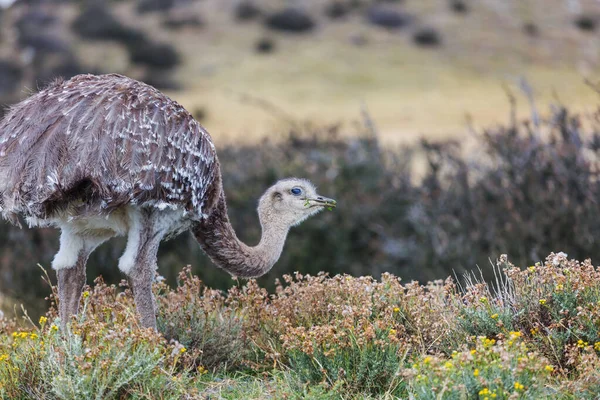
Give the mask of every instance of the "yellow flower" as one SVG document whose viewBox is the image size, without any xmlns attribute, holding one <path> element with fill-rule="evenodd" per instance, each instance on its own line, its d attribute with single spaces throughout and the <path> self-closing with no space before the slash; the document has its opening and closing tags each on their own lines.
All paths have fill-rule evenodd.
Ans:
<svg viewBox="0 0 600 400">
<path fill-rule="evenodd" d="M 549 365 L 546 365 L 545 368 L 545 370 L 549 372 L 553 372 L 554 370 L 553 366 Z"/>
<path fill-rule="evenodd" d="M 499 317 L 497 313 L 493 314 L 491 316 L 492 319 L 497 319 Z"/>
<path fill-rule="evenodd" d="M 201 366 L 198 367 L 197 370 L 200 375 L 204 375 L 204 374 L 208 373 L 208 371 L 205 367 L 201 365 Z"/>
<path fill-rule="evenodd" d="M 531 335 L 535 335 L 540 332 L 538 330 L 537 328 L 532 328 L 530 331 Z"/>
<path fill-rule="evenodd" d="M 180 348 L 179 352 L 182 354 L 186 352 L 188 350 L 184 347 L 183 347 L 181 348 Z"/>
<path fill-rule="evenodd" d="M 470 354 L 472 355 L 476 354 L 476 350 L 475 349 L 471 349 L 473 350 L 470 350 Z"/>
<path fill-rule="evenodd" d="M 85 291 L 84 293 L 83 291 L 83 297 L 84 299 L 88 298 L 90 294 L 89 291 Z"/>
<path fill-rule="evenodd" d="M 483 389 L 479 391 L 479 395 L 485 395 L 490 394 L 490 392 L 488 388 L 483 388 Z"/>
<path fill-rule="evenodd" d="M 496 393 L 492 393 L 491 396 L 492 398 L 496 398 L 497 396 L 497 394 Z"/>
<path fill-rule="evenodd" d="M 400 308 L 398 307 L 394 307 L 393 310 L 394 313 L 398 313 L 400 310 Z"/>
<path fill-rule="evenodd" d="M 0 362 L 3 361 L 9 360 L 7 359 L 9 358 L 8 354 L 0 354 Z"/>
<path fill-rule="evenodd" d="M 511 331 L 510 334 L 511 338 L 515 339 L 522 336 L 521 332 L 519 331 Z"/>
<path fill-rule="evenodd" d="M 595 344 L 594 342 L 594 348 L 596 351 L 600 351 L 600 342 L 596 342 Z"/>
<path fill-rule="evenodd" d="M 475 377 L 479 376 L 479 369 L 475 369 L 473 373 L 474 378 Z"/>
<path fill-rule="evenodd" d="M 528 268 L 529 272 L 533 273 L 535 271 L 536 267 L 535 266 L 531 266 L 529 267 Z"/>
<path fill-rule="evenodd" d="M 448 363 L 447 361 L 444 365 L 444 368 L 448 369 L 452 369 L 453 368 L 453 364 L 452 363 L 448 361 Z"/>
<path fill-rule="evenodd" d="M 27 338 L 28 334 L 27 332 L 21 332 L 17 335 L 22 339 L 23 339 Z"/>
<path fill-rule="evenodd" d="M 389 334 L 389 335 L 394 336 L 398 333 L 397 332 L 395 329 L 390 329 Z"/>
<path fill-rule="evenodd" d="M 51 325 L 51 330 L 54 331 L 58 331 L 58 326 L 57 326 L 54 324 Z"/>
<path fill-rule="evenodd" d="M 45 325 L 47 321 L 47 317 L 43 316 L 42 315 L 39 319 L 39 324 L 43 326 L 44 325 Z"/>
<path fill-rule="evenodd" d="M 423 361 L 424 364 L 429 364 L 431 361 L 431 357 L 427 356 L 429 357 L 426 357 Z"/>
<path fill-rule="evenodd" d="M 520 391 L 524 389 L 524 387 L 521 383 L 517 382 L 514 383 L 514 388 L 518 391 Z"/>
<path fill-rule="evenodd" d="M 545 300 L 547 299 L 540 299 L 539 302 L 540 305 L 545 305 L 547 301 Z"/>
<path fill-rule="evenodd" d="M 588 346 L 588 342 L 584 342 L 584 341 L 580 339 L 579 341 L 578 339 L 577 346 L 579 348 L 583 348 L 587 346 Z"/>
<path fill-rule="evenodd" d="M 28 336 L 32 339 L 37 339 L 38 337 L 39 336 L 35 333 L 32 333 Z"/>
<path fill-rule="evenodd" d="M 488 301 L 487 297 L 483 296 L 479 299 L 481 303 L 487 303 Z"/>
<path fill-rule="evenodd" d="M 562 284 L 557 284 L 555 287 L 555 291 L 559 292 L 564 290 L 562 289 L 564 288 Z"/>
</svg>

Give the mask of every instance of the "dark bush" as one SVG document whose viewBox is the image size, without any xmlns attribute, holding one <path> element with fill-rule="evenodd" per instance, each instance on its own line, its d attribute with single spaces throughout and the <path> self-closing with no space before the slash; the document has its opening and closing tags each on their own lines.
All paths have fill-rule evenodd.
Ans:
<svg viewBox="0 0 600 400">
<path fill-rule="evenodd" d="M 523 24 L 523 30 L 525 34 L 532 37 L 536 37 L 539 36 L 539 30 L 538 26 L 534 23 L 530 22 Z"/>
<path fill-rule="evenodd" d="M 20 66 L 11 61 L 5 60 L 0 60 L 0 97 L 3 98 L 6 96 L 11 94 L 18 89 L 21 85 L 21 80 L 23 76 L 23 72 Z"/>
<path fill-rule="evenodd" d="M 114 40 L 129 45 L 140 41 L 144 39 L 144 35 L 139 31 L 125 26 L 104 6 L 97 3 L 93 3 L 85 8 L 79 16 L 75 20 L 72 26 L 74 31 L 83 37 L 96 40 Z"/>
<path fill-rule="evenodd" d="M 412 16 L 397 10 L 388 6 L 378 4 L 369 8 L 367 12 L 367 18 L 370 23 L 374 25 L 390 29 L 398 29 L 406 26 L 412 22 Z"/>
<path fill-rule="evenodd" d="M 246 21 L 253 20 L 260 16 L 262 12 L 256 5 L 253 1 L 242 1 L 236 5 L 234 12 L 235 18 L 239 21 Z"/>
<path fill-rule="evenodd" d="M 169 10 L 175 6 L 175 0 L 139 0 L 137 4 L 137 9 L 138 13 L 157 12 L 164 12 Z"/>
<path fill-rule="evenodd" d="M 35 50 L 37 56 L 44 54 L 62 53 L 65 54 L 70 52 L 68 44 L 54 35 L 43 33 L 20 35 L 18 39 L 18 43 L 21 48 L 29 48 Z"/>
<path fill-rule="evenodd" d="M 133 45 L 128 46 L 128 51 L 132 62 L 136 64 L 143 64 L 158 69 L 169 69 L 177 66 L 180 62 L 180 58 L 174 47 L 168 44 L 161 43 L 157 43 L 147 40 L 143 40 Z"/>
<path fill-rule="evenodd" d="M 149 69 L 140 80 L 158 89 L 163 90 L 177 90 L 181 89 L 180 85 L 175 82 L 172 77 L 169 71 L 153 69 Z"/>
<path fill-rule="evenodd" d="M 35 8 L 22 15 L 15 23 L 15 27 L 19 33 L 19 35 L 27 35 L 32 34 L 39 33 L 41 29 L 47 28 L 56 22 L 56 17 L 53 15 L 45 11 L 40 9 Z"/>
<path fill-rule="evenodd" d="M 274 13 L 267 17 L 265 23 L 270 29 L 289 32 L 298 33 L 306 32 L 311 30 L 314 28 L 315 24 L 312 18 L 305 12 L 296 8 L 287 8 Z"/>
<path fill-rule="evenodd" d="M 469 10 L 469 8 L 466 2 L 462 0 L 452 0 L 450 3 L 450 7 L 452 11 L 456 13 L 463 14 L 467 13 Z"/>
<path fill-rule="evenodd" d="M 164 27 L 169 28 L 167 29 L 177 30 L 190 27 L 191 28 L 201 28 L 204 24 L 202 20 L 199 16 L 191 14 L 178 14 L 176 15 L 170 15 L 165 18 L 162 23 Z"/>
<path fill-rule="evenodd" d="M 275 49 L 275 42 L 270 38 L 260 38 L 256 44 L 256 51 L 259 53 L 263 54 L 267 54 L 272 53 Z"/>
<path fill-rule="evenodd" d="M 45 62 L 36 69 L 35 80 L 37 87 L 42 87 L 59 77 L 66 79 L 70 79 L 73 76 L 84 73 L 94 73 L 94 71 L 90 71 L 90 69 L 82 67 L 78 61 L 71 56 L 67 56 L 57 60 L 50 60 Z"/>
<path fill-rule="evenodd" d="M 331 19 L 339 19 L 347 15 L 350 10 L 350 6 L 346 3 L 344 3 L 338 0 L 334 0 L 325 6 L 325 15 Z"/>
<path fill-rule="evenodd" d="M 576 18 L 574 22 L 576 26 L 577 27 L 581 30 L 591 32 L 596 30 L 597 20 L 594 18 L 590 16 L 586 15 L 581 15 Z"/>
<path fill-rule="evenodd" d="M 206 108 L 204 107 L 197 107 L 193 110 L 192 114 L 195 119 L 200 122 L 201 122 L 206 119 L 208 112 Z"/>
<path fill-rule="evenodd" d="M 433 28 L 422 28 L 418 30 L 413 34 L 413 40 L 415 44 L 421 47 L 435 47 L 439 46 L 442 42 L 441 36 L 437 30 Z"/>
</svg>

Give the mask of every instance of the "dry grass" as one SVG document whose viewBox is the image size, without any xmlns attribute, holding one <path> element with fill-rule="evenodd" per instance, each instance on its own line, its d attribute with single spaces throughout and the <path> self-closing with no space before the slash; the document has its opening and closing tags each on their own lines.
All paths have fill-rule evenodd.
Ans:
<svg viewBox="0 0 600 400">
<path fill-rule="evenodd" d="M 224 293 L 208 289 L 186 269 L 180 276 L 180 287 L 171 289 L 160 283 L 155 287 L 160 305 L 161 330 L 170 331 L 167 336 L 183 338 L 202 332 L 202 341 L 189 340 L 187 345 L 139 327 L 134 311 L 131 293 L 97 281 L 95 286 L 84 293 L 81 316 L 71 321 L 69 332 L 59 332 L 54 307 L 36 323 L 30 320 L 18 329 L 14 321 L 0 320 L 0 395 L 11 398 L 112 398 L 250 398 L 273 397 L 346 398 L 485 399 L 571 399 L 575 391 L 591 399 L 599 395 L 600 335 L 600 291 L 597 287 L 600 271 L 588 261 L 577 262 L 560 253 L 551 255 L 543 262 L 519 270 L 503 256 L 497 262 L 497 279 L 494 285 L 469 277 L 460 288 L 450 279 L 421 286 L 416 283 L 402 284 L 399 278 L 385 273 L 379 281 L 369 277 L 287 275 L 271 295 L 252 281 Z M 230 318 L 236 318 L 237 329 L 228 328 Z"/>
</svg>

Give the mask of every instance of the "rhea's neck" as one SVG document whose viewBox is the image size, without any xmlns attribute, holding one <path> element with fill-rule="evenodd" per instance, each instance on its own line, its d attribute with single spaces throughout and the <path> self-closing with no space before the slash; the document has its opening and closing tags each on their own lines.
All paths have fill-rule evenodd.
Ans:
<svg viewBox="0 0 600 400">
<path fill-rule="evenodd" d="M 239 240 L 229 220 L 224 196 L 222 195 L 209 217 L 193 225 L 191 230 L 199 244 L 214 263 L 234 276 L 246 278 L 252 278 L 261 276 L 268 272 L 277 261 L 281 255 L 290 226 L 283 223 L 267 213 L 259 212 L 261 216 L 262 236 L 257 246 L 248 246 Z"/>
</svg>

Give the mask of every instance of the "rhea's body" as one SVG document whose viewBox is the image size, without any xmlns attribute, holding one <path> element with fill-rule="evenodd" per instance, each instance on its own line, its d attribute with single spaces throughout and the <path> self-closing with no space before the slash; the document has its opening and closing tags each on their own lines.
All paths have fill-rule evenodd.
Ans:
<svg viewBox="0 0 600 400">
<path fill-rule="evenodd" d="M 131 278 L 137 308 L 144 326 L 155 327 L 155 309 L 151 286 L 156 267 L 156 254 L 161 241 L 190 229 L 201 247 L 218 266 L 237 276 L 256 277 L 268 271 L 280 256 L 289 229 L 327 206 L 336 206 L 334 201 L 318 195 L 310 182 L 299 179 L 281 180 L 266 191 L 259 201 L 258 210 L 263 233 L 257 246 L 248 246 L 239 241 L 229 221 L 218 159 L 211 137 L 183 107 L 152 87 L 123 76 L 113 75 L 79 75 L 68 81 L 58 81 L 11 108 L 0 124 L 0 213 L 15 224 L 20 214 L 32 226 L 54 226 L 61 229 L 60 248 L 51 265 L 57 270 L 59 293 L 59 313 L 63 327 L 70 316 L 76 313 L 85 279 L 85 266 L 88 256 L 98 245 L 115 236 L 127 236 L 127 245 L 118 267 Z"/>
</svg>

